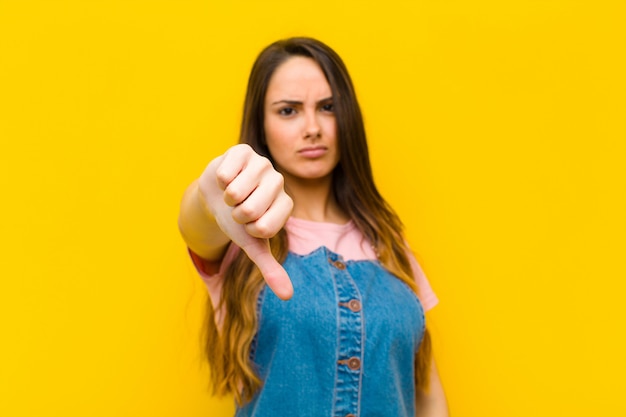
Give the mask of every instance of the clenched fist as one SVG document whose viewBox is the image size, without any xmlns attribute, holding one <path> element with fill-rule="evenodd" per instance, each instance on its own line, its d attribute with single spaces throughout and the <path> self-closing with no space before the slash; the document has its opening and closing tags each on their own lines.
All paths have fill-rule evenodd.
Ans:
<svg viewBox="0 0 626 417">
<path fill-rule="evenodd" d="M 275 170 L 268 159 L 259 155 L 248 145 L 237 145 L 230 148 L 227 152 L 210 162 L 198 181 L 199 197 L 205 209 L 213 215 L 222 231 L 236 244 L 240 247 L 259 268 L 267 284 L 278 297 L 285 300 L 290 299 L 294 291 L 291 282 L 285 270 L 276 260 L 271 253 L 268 239 L 278 233 L 289 217 L 293 208 L 293 200 L 285 193 L 283 176 Z"/>
</svg>

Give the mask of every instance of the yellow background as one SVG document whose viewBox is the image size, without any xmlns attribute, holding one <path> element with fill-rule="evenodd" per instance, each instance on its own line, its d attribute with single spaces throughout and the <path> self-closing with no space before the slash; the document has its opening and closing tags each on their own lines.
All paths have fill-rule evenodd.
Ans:
<svg viewBox="0 0 626 417">
<path fill-rule="evenodd" d="M 625 340 L 624 336 L 626 172 L 626 2 L 622 1 L 386 1 L 382 2 L 190 1 L 42 1 L 0 0 L 0 273 L 1 278 L 0 416 L 228 416 L 232 411 L 231 400 L 212 400 L 200 351 L 199 330 L 206 295 L 189 262 L 176 225 L 179 200 L 186 185 L 199 175 L 208 161 L 236 141 L 247 74 L 258 51 L 272 40 L 294 35 L 316 36 L 338 50 L 351 71 L 365 116 L 376 179 L 383 193 L 406 222 L 408 236 L 442 302 L 429 315 L 441 373 L 454 417 L 624 416 Z"/>
</svg>

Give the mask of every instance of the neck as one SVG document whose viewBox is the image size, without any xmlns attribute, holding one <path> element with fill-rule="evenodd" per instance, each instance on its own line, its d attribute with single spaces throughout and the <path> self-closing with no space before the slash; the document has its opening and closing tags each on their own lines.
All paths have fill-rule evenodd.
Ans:
<svg viewBox="0 0 626 417">
<path fill-rule="evenodd" d="M 285 177 L 285 188 L 294 201 L 294 206 L 292 214 L 293 217 L 312 221 L 344 224 L 348 222 L 349 218 L 345 212 L 339 207 L 335 198 L 332 192 L 332 175 L 326 178 L 313 180 L 305 180 L 297 178 L 289 178 Z"/>
</svg>

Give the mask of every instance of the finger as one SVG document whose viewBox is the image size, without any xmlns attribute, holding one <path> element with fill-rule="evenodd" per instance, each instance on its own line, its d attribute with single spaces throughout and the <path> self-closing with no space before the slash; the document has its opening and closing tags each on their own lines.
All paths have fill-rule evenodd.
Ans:
<svg viewBox="0 0 626 417">
<path fill-rule="evenodd" d="M 241 203 L 234 207 L 232 214 L 234 220 L 241 224 L 245 224 L 254 222 L 261 218 L 270 208 L 283 191 L 283 184 L 282 175 L 275 173 L 271 173 L 261 179 L 261 182 L 255 190 Z M 259 237 L 271 237 L 271 234 L 266 236 L 256 236 Z"/>
<path fill-rule="evenodd" d="M 245 145 L 237 145 L 232 147 L 223 155 L 215 172 L 216 179 L 220 188 L 224 190 L 240 173 L 246 166 L 251 155 L 250 152 L 253 152 L 249 146 Z"/>
<path fill-rule="evenodd" d="M 224 201 L 231 206 L 235 206 L 244 202 L 262 183 L 269 184 L 273 182 L 280 181 L 282 186 L 282 176 L 273 170 L 271 163 L 266 158 L 258 156 L 253 156 L 246 163 L 239 172 L 235 178 L 233 178 L 224 191 Z"/>
<path fill-rule="evenodd" d="M 246 223 L 244 226 L 247 233 L 251 236 L 258 238 L 269 238 L 277 234 L 284 225 L 291 214 L 293 207 L 293 200 L 283 191 L 275 200 L 265 213 L 254 222 Z"/>
<path fill-rule="evenodd" d="M 251 260 L 256 264 L 264 278 L 268 286 L 281 300 L 287 300 L 291 298 L 293 294 L 293 287 L 290 279 L 287 273 L 280 263 L 275 259 L 271 253 L 268 240 L 262 239 L 257 239 L 244 248 L 242 248 L 248 255 Z"/>
<path fill-rule="evenodd" d="M 261 272 L 268 286 L 274 293 L 277 297 L 283 300 L 289 300 L 293 295 L 293 287 L 290 279 L 284 268 L 274 259 L 273 263 L 271 262 L 264 262 L 262 268 L 260 267 Z"/>
</svg>

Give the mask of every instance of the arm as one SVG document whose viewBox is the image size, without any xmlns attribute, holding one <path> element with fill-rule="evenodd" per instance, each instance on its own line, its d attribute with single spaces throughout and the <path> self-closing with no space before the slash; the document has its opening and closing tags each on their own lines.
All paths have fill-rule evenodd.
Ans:
<svg viewBox="0 0 626 417">
<path fill-rule="evenodd" d="M 230 241 L 227 235 L 222 232 L 215 218 L 206 207 L 201 198 L 197 179 L 186 190 L 182 199 L 178 223 L 180 232 L 188 247 L 201 258 L 208 261 L 219 261 L 223 257 L 225 249 Z"/>
<path fill-rule="evenodd" d="M 437 368 L 434 358 L 433 358 L 431 363 L 430 378 L 430 384 L 428 392 L 420 391 L 416 393 L 416 417 L 449 417 L 449 412 L 446 397 Z"/>
</svg>

